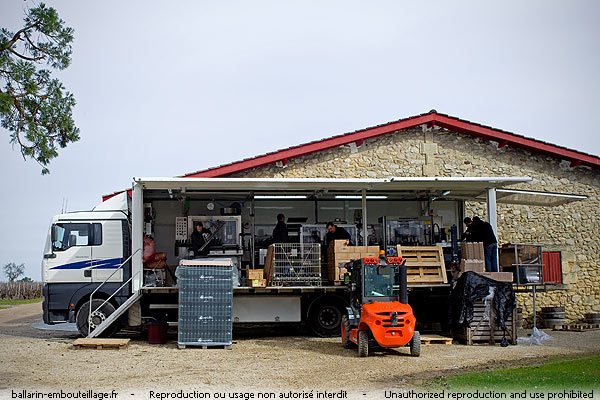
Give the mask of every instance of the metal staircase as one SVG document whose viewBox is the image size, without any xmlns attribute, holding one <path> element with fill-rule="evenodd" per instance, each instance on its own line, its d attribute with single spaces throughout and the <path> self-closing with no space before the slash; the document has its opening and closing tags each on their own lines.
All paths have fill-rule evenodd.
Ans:
<svg viewBox="0 0 600 400">
<path fill-rule="evenodd" d="M 137 291 L 129 298 L 118 308 L 104 320 L 101 324 L 88 334 L 87 338 L 92 338 L 97 337 L 109 327 L 113 323 L 129 309 L 132 305 L 142 297 L 142 291 Z"/>
<path fill-rule="evenodd" d="M 98 337 L 103 332 L 126 311 L 141 298 L 143 292 L 139 291 L 135 292 L 111 314 L 91 332 L 90 328 L 92 324 L 92 314 L 97 312 L 99 310 L 114 297 L 117 293 L 134 279 L 141 271 L 139 271 L 125 282 L 110 296 L 98 307 L 92 311 L 93 297 L 96 292 L 118 271 L 122 269 L 125 264 L 137 253 L 142 249 L 138 249 L 132 254 L 117 268 L 91 293 L 89 301 L 88 332 L 87 338 L 91 338 Z"/>
</svg>

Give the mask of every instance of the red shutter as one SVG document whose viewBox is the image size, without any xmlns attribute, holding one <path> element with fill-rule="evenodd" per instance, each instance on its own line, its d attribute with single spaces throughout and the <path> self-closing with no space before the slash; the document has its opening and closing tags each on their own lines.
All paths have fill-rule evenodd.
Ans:
<svg viewBox="0 0 600 400">
<path fill-rule="evenodd" d="M 561 252 L 543 252 L 543 275 L 545 283 L 553 283 L 562 284 L 562 275 L 561 256 Z"/>
</svg>

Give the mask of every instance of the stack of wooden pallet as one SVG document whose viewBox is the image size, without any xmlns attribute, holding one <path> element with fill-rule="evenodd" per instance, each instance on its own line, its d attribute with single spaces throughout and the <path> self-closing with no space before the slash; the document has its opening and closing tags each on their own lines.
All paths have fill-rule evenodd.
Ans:
<svg viewBox="0 0 600 400">
<path fill-rule="evenodd" d="M 447 283 L 447 279 L 442 246 L 405 246 L 397 245 L 398 254 L 402 256 L 406 261 L 407 275 L 407 283 L 410 285 L 418 285 Z"/>
<path fill-rule="evenodd" d="M 501 341 L 504 335 L 504 331 L 496 326 L 495 321 L 490 322 L 484 315 L 485 311 L 485 305 L 483 301 L 479 301 L 474 304 L 473 315 L 473 319 L 469 327 L 463 327 L 454 332 L 454 337 L 468 345 L 471 345 L 475 342 L 486 342 L 493 344 Z M 510 317 L 505 323 L 506 327 L 506 338 L 510 344 L 517 344 L 517 334 L 516 307 Z"/>
</svg>

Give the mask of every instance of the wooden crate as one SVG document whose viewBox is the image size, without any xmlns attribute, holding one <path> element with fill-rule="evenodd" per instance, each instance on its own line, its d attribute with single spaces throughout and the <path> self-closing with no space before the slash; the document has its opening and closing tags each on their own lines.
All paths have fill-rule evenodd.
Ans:
<svg viewBox="0 0 600 400">
<path fill-rule="evenodd" d="M 447 283 L 447 279 L 442 246 L 403 246 L 397 245 L 398 254 L 402 256 L 406 261 L 407 275 L 407 282 L 409 285 L 428 284 L 434 284 Z"/>
<path fill-rule="evenodd" d="M 454 332 L 454 337 L 459 340 L 468 345 L 472 345 L 476 342 L 487 342 L 490 344 L 500 343 L 504 335 L 503 330 L 494 326 L 495 324 L 490 325 L 488 321 L 484 319 L 485 303 L 481 301 L 474 304 L 473 315 L 473 319 L 470 327 L 462 327 Z M 516 307 L 509 318 L 505 323 L 506 327 L 506 337 L 509 343 L 515 345 L 517 344 L 517 334 Z"/>
</svg>

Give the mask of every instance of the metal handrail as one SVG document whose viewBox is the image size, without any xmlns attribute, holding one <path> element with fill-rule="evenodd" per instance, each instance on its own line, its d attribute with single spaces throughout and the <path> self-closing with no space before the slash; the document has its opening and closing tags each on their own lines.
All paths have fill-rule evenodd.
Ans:
<svg viewBox="0 0 600 400">
<path fill-rule="evenodd" d="M 88 335 L 90 334 L 90 330 L 92 311 L 92 307 L 93 295 L 114 275 L 118 270 L 122 269 L 125 264 L 138 252 L 142 250 L 139 248 L 133 253 L 117 268 L 91 293 L 89 303 L 90 301 L 88 320 Z M 136 274 L 131 277 L 97 308 L 93 312 L 97 311 L 102 307 L 113 297 L 126 285 L 136 276 L 141 272 L 139 270 Z"/>
</svg>

